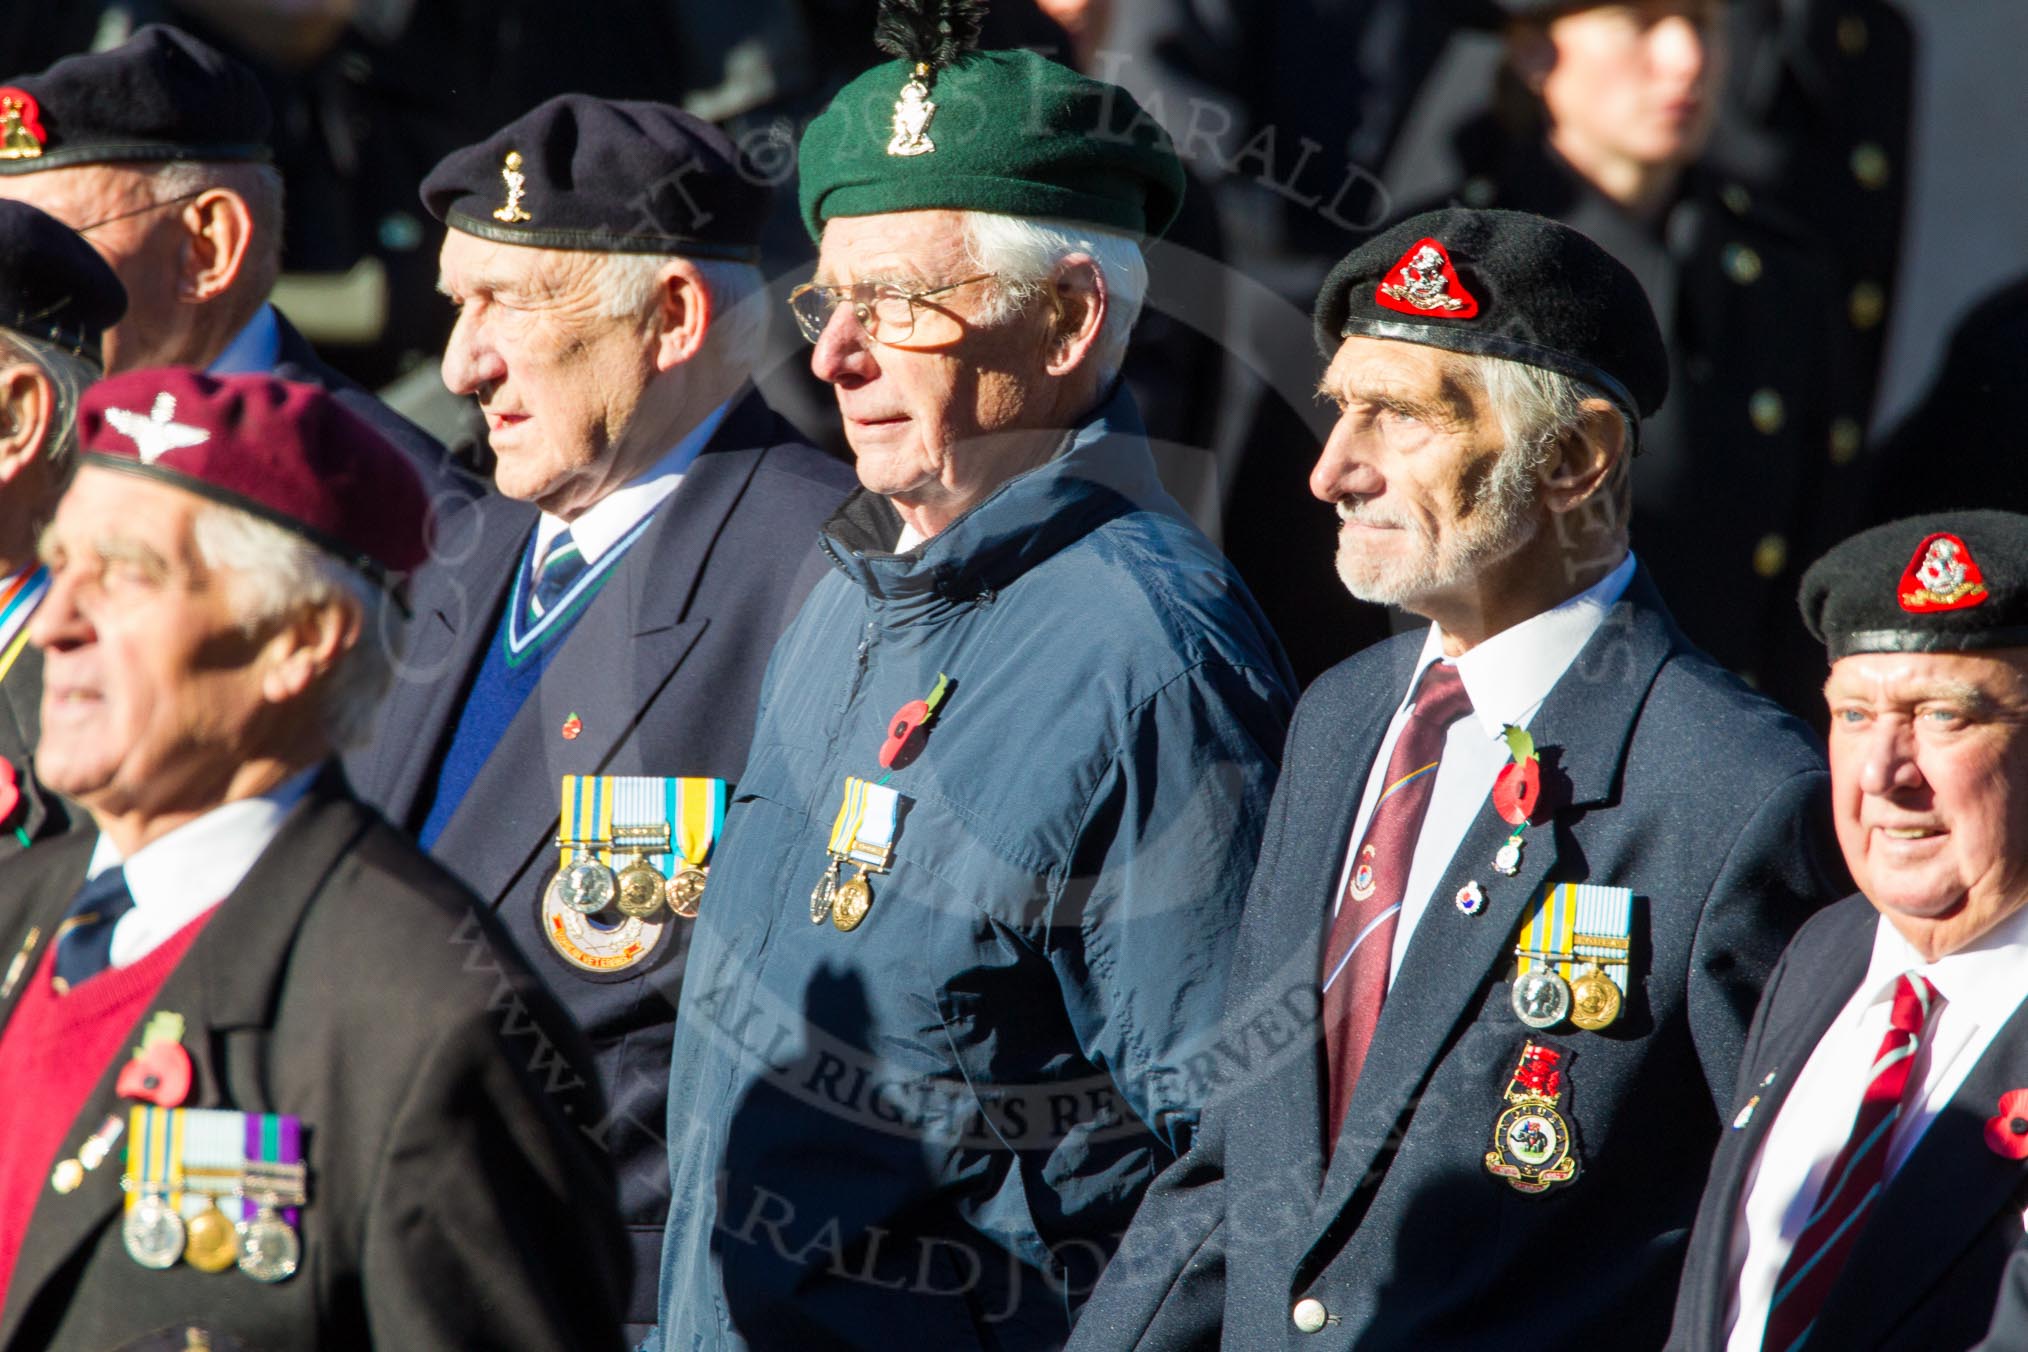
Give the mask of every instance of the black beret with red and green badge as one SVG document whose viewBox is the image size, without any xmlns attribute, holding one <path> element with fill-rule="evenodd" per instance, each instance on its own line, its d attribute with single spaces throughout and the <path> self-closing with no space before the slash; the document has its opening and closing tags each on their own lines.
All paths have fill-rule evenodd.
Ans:
<svg viewBox="0 0 2028 1352">
<path fill-rule="evenodd" d="M 1658 410 L 1669 389 L 1669 364 L 1660 328 L 1640 282 L 1628 268 L 1586 235 L 1549 218 L 1511 210 L 1450 208 L 1412 216 L 1357 247 L 1331 271 L 1320 292 L 1314 316 L 1316 342 L 1328 359 L 1351 335 L 1410 342 L 1467 354 L 1499 357 L 1563 373 L 1600 389 L 1636 422 Z"/>
<path fill-rule="evenodd" d="M 1830 661 L 1863 652 L 1952 652 L 2028 646 L 2028 516 L 1995 510 L 1963 510 L 1912 517 L 1870 528 L 1843 541 L 1810 566 L 1801 583 L 1799 602 L 1808 631 L 1826 646 Z"/>
</svg>

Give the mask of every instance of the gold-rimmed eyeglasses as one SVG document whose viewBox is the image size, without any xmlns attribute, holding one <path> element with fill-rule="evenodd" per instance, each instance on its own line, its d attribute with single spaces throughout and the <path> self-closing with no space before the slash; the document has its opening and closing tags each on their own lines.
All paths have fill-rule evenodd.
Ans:
<svg viewBox="0 0 2028 1352">
<path fill-rule="evenodd" d="M 893 347 L 913 341 L 926 345 L 950 341 L 958 336 L 963 322 L 949 311 L 927 302 L 966 286 L 998 277 L 995 273 L 984 273 L 936 287 L 911 292 L 886 282 L 866 281 L 834 287 L 809 282 L 792 289 L 787 299 L 802 334 L 811 344 L 819 341 L 836 308 L 848 304 L 858 324 L 870 339 Z M 948 323 L 921 324 L 924 312 Z"/>
</svg>

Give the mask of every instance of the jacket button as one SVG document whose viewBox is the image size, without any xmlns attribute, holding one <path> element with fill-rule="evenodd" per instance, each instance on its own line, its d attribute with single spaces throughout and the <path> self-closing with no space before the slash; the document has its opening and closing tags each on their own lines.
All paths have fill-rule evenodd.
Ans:
<svg viewBox="0 0 2028 1352">
<path fill-rule="evenodd" d="M 1327 1310 L 1323 1303 L 1313 1298 L 1304 1298 L 1296 1303 L 1292 1312 L 1293 1323 L 1298 1331 L 1307 1334 L 1314 1334 L 1324 1329 L 1329 1321 Z"/>
</svg>

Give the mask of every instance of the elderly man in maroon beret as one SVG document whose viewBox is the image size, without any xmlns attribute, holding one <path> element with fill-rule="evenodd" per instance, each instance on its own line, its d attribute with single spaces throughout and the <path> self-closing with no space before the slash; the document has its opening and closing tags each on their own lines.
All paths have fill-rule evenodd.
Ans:
<svg viewBox="0 0 2028 1352">
<path fill-rule="evenodd" d="M 51 588 L 29 631 L 45 658 L 41 774 L 88 810 L 99 829 L 26 854 L 9 870 L 0 937 L 0 1349 L 104 1349 L 189 1320 L 254 1348 L 617 1348 L 623 1246 L 605 1175 L 572 1124 L 597 1119 L 597 1097 L 573 1069 L 582 1043 L 463 888 L 354 798 L 332 756 L 366 729 L 389 675 L 400 575 L 423 560 L 430 511 L 406 457 L 325 392 L 271 378 L 153 369 L 99 384 L 83 403 L 82 464 L 42 542 Z"/>
</svg>

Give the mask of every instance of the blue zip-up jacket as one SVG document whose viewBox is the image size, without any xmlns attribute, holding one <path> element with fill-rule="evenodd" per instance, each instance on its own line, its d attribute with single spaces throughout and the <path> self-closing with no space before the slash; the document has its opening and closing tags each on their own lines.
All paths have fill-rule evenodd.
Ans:
<svg viewBox="0 0 2028 1352">
<path fill-rule="evenodd" d="M 718 849 L 687 967 L 669 1092 L 673 1198 L 660 1283 L 664 1348 L 1042 1348 L 1058 1346 L 1152 1177 L 1187 1148 L 1210 1084 L 1233 936 L 1259 847 L 1294 683 L 1273 633 L 1235 572 L 1161 488 L 1130 396 L 1116 392 L 1047 464 L 1012 480 L 914 551 L 891 554 L 901 522 L 887 499 L 859 492 L 826 525 L 823 543 L 837 569 L 819 583 L 771 658 L 751 753 Z M 940 672 L 952 683 L 935 721 L 887 778 L 904 802 L 890 868 L 868 876 L 874 897 L 864 922 L 849 933 L 810 913 L 847 776 L 878 780 L 891 716 L 931 692 Z"/>
</svg>

